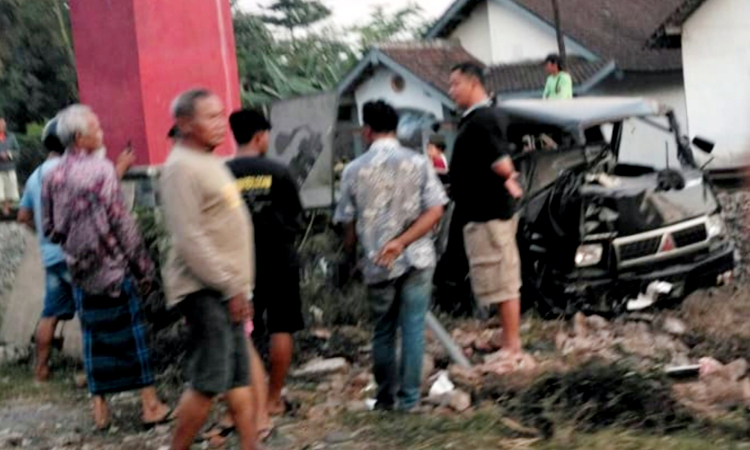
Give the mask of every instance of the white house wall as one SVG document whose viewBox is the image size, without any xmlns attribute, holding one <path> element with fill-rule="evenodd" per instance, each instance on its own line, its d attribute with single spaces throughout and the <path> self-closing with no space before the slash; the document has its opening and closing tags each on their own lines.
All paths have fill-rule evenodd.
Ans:
<svg viewBox="0 0 750 450">
<path fill-rule="evenodd" d="M 682 36 L 683 60 L 691 136 L 701 136 L 716 142 L 714 168 L 731 167 L 747 164 L 750 153 L 750 0 L 707 0 L 684 25 Z"/>
<path fill-rule="evenodd" d="M 493 55 L 488 2 L 483 2 L 474 9 L 468 18 L 455 29 L 449 38 L 458 40 L 468 52 L 485 64 L 490 65 L 493 63 Z"/>
<path fill-rule="evenodd" d="M 372 76 L 356 89 L 355 97 L 360 119 L 362 115 L 362 108 L 365 103 L 375 100 L 384 100 L 397 109 L 411 109 L 433 114 L 437 120 L 443 120 L 443 106 L 441 102 L 427 93 L 423 85 L 414 78 L 405 78 L 404 90 L 397 92 L 392 88 L 392 80 L 395 73 L 388 68 L 381 68 Z"/>
<path fill-rule="evenodd" d="M 626 74 L 624 79 L 620 80 L 613 77 L 600 85 L 588 95 L 599 96 L 611 96 L 644 97 L 653 99 L 672 108 L 678 121 L 681 125 L 683 134 L 688 134 L 687 113 L 683 80 L 681 72 L 672 72 L 656 74 Z M 678 164 L 676 145 L 671 135 L 650 126 L 637 120 L 629 120 L 625 125 L 620 156 L 622 162 L 650 165 L 660 168 L 665 168 L 668 161 L 664 149 L 668 149 L 670 165 L 674 166 Z M 666 125 L 666 121 L 660 122 Z"/>
<path fill-rule="evenodd" d="M 550 25 L 510 0 L 487 0 L 478 5 L 464 22 L 454 30 L 449 38 L 459 40 L 466 50 L 487 65 L 512 64 L 532 60 L 542 60 L 549 54 L 559 52 L 555 31 Z M 594 59 L 594 55 L 573 41 L 566 38 L 566 46 L 568 53 Z"/>
</svg>

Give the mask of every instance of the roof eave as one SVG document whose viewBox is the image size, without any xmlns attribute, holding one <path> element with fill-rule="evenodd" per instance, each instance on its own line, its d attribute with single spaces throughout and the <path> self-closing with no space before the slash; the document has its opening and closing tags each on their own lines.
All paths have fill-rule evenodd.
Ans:
<svg viewBox="0 0 750 450">
<path fill-rule="evenodd" d="M 428 94 L 438 99 L 444 105 L 452 109 L 456 109 L 456 105 L 445 92 L 422 79 L 377 48 L 372 48 L 363 58 L 347 75 L 339 84 L 336 89 L 337 93 L 340 97 L 344 95 L 354 87 L 367 69 L 373 66 L 382 65 L 390 69 L 396 73 L 407 79 L 420 84 L 424 87 Z"/>
</svg>

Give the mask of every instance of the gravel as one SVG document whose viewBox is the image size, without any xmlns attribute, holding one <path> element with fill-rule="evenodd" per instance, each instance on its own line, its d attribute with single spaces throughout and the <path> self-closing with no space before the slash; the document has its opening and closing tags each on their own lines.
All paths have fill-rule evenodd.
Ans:
<svg viewBox="0 0 750 450">
<path fill-rule="evenodd" d="M 0 296 L 11 288 L 18 268 L 23 258 L 26 246 L 25 241 L 25 232 L 20 224 L 13 223 L 0 223 Z"/>
</svg>

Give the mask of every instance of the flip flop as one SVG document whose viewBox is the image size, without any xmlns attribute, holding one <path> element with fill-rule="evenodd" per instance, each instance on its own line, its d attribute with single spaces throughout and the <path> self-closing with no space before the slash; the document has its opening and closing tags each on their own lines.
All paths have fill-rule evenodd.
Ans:
<svg viewBox="0 0 750 450">
<path fill-rule="evenodd" d="M 209 426 L 207 431 L 203 433 L 195 439 L 195 443 L 200 443 L 208 441 L 216 437 L 222 438 L 226 438 L 230 436 L 237 428 L 233 425 L 223 425 L 217 422 Z M 218 431 L 218 433 L 213 433 L 214 431 Z"/>
<path fill-rule="evenodd" d="M 151 430 L 160 425 L 164 425 L 173 422 L 176 418 L 174 415 L 175 409 L 171 408 L 164 417 L 160 420 L 152 422 L 142 422 L 142 426 L 145 431 Z"/>
<path fill-rule="evenodd" d="M 276 431 L 275 426 L 272 425 L 270 426 L 262 429 L 258 431 L 258 441 L 262 443 L 266 442 L 269 439 L 274 435 L 275 431 Z"/>
</svg>

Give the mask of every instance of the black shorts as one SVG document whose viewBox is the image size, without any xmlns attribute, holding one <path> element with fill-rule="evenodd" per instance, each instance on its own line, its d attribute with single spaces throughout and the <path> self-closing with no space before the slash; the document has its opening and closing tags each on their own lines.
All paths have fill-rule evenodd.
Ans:
<svg viewBox="0 0 750 450">
<path fill-rule="evenodd" d="M 299 266 L 287 264 L 267 264 L 263 269 L 259 261 L 253 300 L 255 310 L 253 338 L 259 340 L 267 334 L 287 333 L 292 334 L 304 328 L 304 319 L 302 313 L 302 306 L 300 294 L 300 281 Z"/>
<path fill-rule="evenodd" d="M 227 306 L 220 293 L 210 290 L 205 290 L 188 295 L 177 307 L 185 317 L 190 328 L 190 352 L 185 369 L 185 378 L 191 388 L 209 398 L 236 388 L 249 386 L 250 374 L 250 365 L 247 344 L 243 324 L 232 324 Z"/>
</svg>

